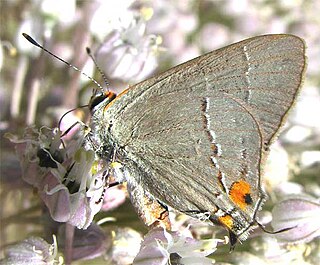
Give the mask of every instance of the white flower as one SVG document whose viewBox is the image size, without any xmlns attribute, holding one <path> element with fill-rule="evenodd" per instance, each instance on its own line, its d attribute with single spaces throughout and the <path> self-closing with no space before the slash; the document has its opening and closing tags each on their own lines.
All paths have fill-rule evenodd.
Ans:
<svg viewBox="0 0 320 265">
<path fill-rule="evenodd" d="M 161 43 L 160 38 L 154 35 L 146 35 L 146 25 L 144 20 L 140 18 L 134 18 L 128 26 L 129 27 L 114 30 L 106 37 L 103 43 L 96 53 L 96 56 L 98 64 L 103 70 L 109 78 L 118 79 L 125 81 L 135 82 L 140 81 L 147 77 L 157 67 L 157 56 L 160 48 L 159 45 Z"/>
<path fill-rule="evenodd" d="M 225 241 L 219 239 L 197 240 L 191 237 L 191 235 L 180 234 L 176 232 L 170 232 L 166 231 L 162 228 L 156 228 L 149 231 L 149 232 L 145 237 L 139 252 L 134 261 L 133 265 L 143 265 L 152 264 L 157 265 L 170 263 L 170 260 L 174 258 L 178 260 L 180 264 L 200 265 L 213 264 L 213 260 L 206 257 L 215 251 L 218 243 L 222 243 Z"/>
</svg>

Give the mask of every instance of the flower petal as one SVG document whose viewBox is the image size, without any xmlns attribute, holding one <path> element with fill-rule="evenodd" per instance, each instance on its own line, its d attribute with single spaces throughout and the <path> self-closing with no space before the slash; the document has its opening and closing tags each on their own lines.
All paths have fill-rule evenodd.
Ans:
<svg viewBox="0 0 320 265">
<path fill-rule="evenodd" d="M 289 230 L 275 235 L 280 240 L 286 242 L 296 243 L 301 242 L 309 242 L 314 238 L 320 236 L 320 203 L 315 199 L 308 197 L 295 197 L 286 199 L 276 205 L 272 211 L 273 218 L 272 225 L 275 230 L 279 230 L 288 228 L 292 228 Z"/>
</svg>

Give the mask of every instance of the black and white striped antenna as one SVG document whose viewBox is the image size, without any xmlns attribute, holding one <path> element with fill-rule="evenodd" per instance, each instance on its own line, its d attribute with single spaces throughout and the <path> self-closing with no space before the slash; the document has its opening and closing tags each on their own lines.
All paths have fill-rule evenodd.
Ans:
<svg viewBox="0 0 320 265">
<path fill-rule="evenodd" d="M 100 88 L 102 92 L 104 90 L 102 86 L 94 79 L 90 76 L 83 72 L 78 68 L 70 63 L 59 57 L 41 45 L 30 36 L 28 34 L 24 33 L 21 34 L 32 44 L 46 52 L 54 57 L 58 60 L 64 63 L 75 70 L 79 72 L 85 76 Z M 90 49 L 88 48 L 86 48 L 86 50 L 88 54 L 93 61 L 96 67 L 103 78 L 103 79 L 104 80 L 107 90 L 109 85 L 108 83 L 105 75 L 97 64 L 96 61 L 93 56 Z"/>
</svg>

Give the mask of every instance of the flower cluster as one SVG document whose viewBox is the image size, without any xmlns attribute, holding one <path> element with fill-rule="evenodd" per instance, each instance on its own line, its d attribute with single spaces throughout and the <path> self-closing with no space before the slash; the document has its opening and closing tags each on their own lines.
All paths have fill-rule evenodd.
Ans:
<svg viewBox="0 0 320 265">
<path fill-rule="evenodd" d="M 58 128 L 51 129 L 43 126 L 38 132 L 33 126 L 26 129 L 23 139 L 19 140 L 14 138 L 14 136 L 9 136 L 11 141 L 16 143 L 16 150 L 20 157 L 22 171 L 23 173 L 22 178 L 28 183 L 36 188 L 40 197 L 47 207 L 53 220 L 59 222 L 66 222 L 80 228 L 87 228 L 91 223 L 95 214 L 99 211 L 102 205 L 106 179 L 106 168 L 102 161 L 95 160 L 95 153 L 91 150 L 85 150 L 83 146 L 84 137 L 86 136 L 86 127 L 82 125 L 75 136 L 67 143 L 63 143 L 61 133 Z"/>
</svg>

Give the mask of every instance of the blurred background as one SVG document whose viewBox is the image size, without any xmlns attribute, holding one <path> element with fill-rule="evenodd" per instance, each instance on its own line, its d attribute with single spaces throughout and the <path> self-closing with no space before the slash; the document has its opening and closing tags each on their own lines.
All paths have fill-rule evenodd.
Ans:
<svg viewBox="0 0 320 265">
<path fill-rule="evenodd" d="M 307 46 L 308 68 L 301 93 L 280 138 L 273 147 L 266 169 L 265 183 L 270 199 L 266 207 L 266 219 L 273 203 L 279 199 L 279 192 L 290 193 L 306 193 L 319 200 L 320 194 L 320 7 L 320 1 L 304 0 L 260 0 L 256 1 L 242 0 L 209 1 L 201 0 L 154 1 L 142 0 L 95 1 L 55 0 L 1 0 L 0 5 L 1 9 L 0 84 L 1 181 L 0 196 L 1 233 L 0 237 L 1 259 L 6 246 L 24 239 L 31 235 L 41 236 L 51 243 L 51 228 L 35 191 L 22 181 L 19 161 L 15 154 L 14 145 L 3 136 L 7 131 L 21 136 L 26 126 L 31 125 L 55 127 L 60 117 L 68 110 L 88 103 L 95 84 L 86 77 L 32 45 L 21 35 L 24 31 L 55 54 L 74 65 L 106 87 L 117 93 L 132 85 L 178 64 L 210 51 L 253 36 L 271 33 L 287 33 L 294 34 L 304 39 Z M 127 200 L 111 210 L 107 209 L 97 216 L 95 220 L 110 217 L 117 219 L 116 224 L 100 226 L 104 237 L 100 237 L 99 253 L 82 254 L 81 258 L 100 256 L 93 261 L 77 261 L 73 264 L 130 264 L 133 259 L 121 260 L 121 256 L 134 257 L 139 249 L 139 243 L 146 231 Z M 108 84 L 104 83 L 103 78 L 86 52 L 85 47 L 90 47 L 98 65 L 106 76 Z M 213 257 L 217 260 L 238 264 L 235 259 L 224 260 L 228 252 L 226 248 Z M 305 264 L 316 264 L 318 255 L 306 257 L 301 251 Z M 255 249 L 251 242 L 246 242 L 238 251 Z M 75 118 L 84 119 L 86 113 L 74 112 Z M 67 128 L 74 122 L 66 120 L 63 128 Z M 319 239 L 315 247 L 305 246 L 311 248 L 311 252 L 319 248 Z M 121 252 L 115 248 L 117 242 L 122 246 Z M 132 245 L 132 253 L 125 253 Z"/>
</svg>

